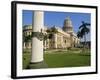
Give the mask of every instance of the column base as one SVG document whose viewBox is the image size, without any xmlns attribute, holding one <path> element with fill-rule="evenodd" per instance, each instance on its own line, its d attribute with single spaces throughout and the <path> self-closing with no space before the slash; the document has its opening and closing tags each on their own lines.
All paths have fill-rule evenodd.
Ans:
<svg viewBox="0 0 100 80">
<path fill-rule="evenodd" d="M 37 69 L 44 68 L 48 68 L 48 66 L 43 60 L 42 62 L 38 62 L 34 63 L 31 62 L 27 68 L 28 69 Z"/>
</svg>

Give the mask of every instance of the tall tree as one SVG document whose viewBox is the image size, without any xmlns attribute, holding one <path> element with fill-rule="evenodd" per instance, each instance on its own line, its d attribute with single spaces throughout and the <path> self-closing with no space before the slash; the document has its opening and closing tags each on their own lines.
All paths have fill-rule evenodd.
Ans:
<svg viewBox="0 0 100 80">
<path fill-rule="evenodd" d="M 90 31 L 90 28 L 86 27 L 91 25 L 89 24 L 91 23 L 86 23 L 83 21 L 82 20 L 82 24 L 79 28 L 80 32 L 80 35 L 77 36 L 84 37 L 84 47 L 86 44 L 86 33 L 87 35 Z"/>
<path fill-rule="evenodd" d="M 77 37 L 81 39 L 82 37 L 83 39 L 83 36 L 81 32 L 79 30 L 77 33 Z"/>
</svg>

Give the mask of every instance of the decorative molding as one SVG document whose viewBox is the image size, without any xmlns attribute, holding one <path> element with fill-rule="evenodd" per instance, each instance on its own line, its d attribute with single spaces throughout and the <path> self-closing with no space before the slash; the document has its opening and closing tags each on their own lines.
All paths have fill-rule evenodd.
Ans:
<svg viewBox="0 0 100 80">
<path fill-rule="evenodd" d="M 41 32 L 32 32 L 32 37 L 35 37 L 41 41 L 44 39 L 44 34 Z"/>
</svg>

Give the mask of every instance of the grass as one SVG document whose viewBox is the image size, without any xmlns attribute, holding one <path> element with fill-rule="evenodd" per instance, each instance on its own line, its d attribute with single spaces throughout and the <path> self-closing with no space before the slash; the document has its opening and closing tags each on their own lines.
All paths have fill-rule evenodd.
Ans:
<svg viewBox="0 0 100 80">
<path fill-rule="evenodd" d="M 85 55 L 73 54 L 46 54 L 45 56 L 45 60 L 49 67 L 53 68 L 54 67 L 69 67 L 82 66 L 89 66 L 90 64 L 90 57 Z"/>
<path fill-rule="evenodd" d="M 49 50 L 45 52 L 44 55 L 44 59 L 48 66 L 48 68 L 52 68 L 63 67 L 75 67 L 86 66 L 90 66 L 90 62 L 91 64 L 90 59 L 90 51 L 89 50 L 85 50 L 85 54 L 84 52 L 80 52 L 77 50 L 79 52 L 77 52 L 73 50 L 72 51 L 70 50 L 67 51 L 65 50 L 51 51 Z M 24 53 L 23 56 L 23 67 L 24 69 L 29 65 L 31 53 L 27 52 L 28 53 Z"/>
<path fill-rule="evenodd" d="M 24 53 L 23 56 L 23 69 L 27 68 L 28 64 L 29 65 L 31 58 L 31 54 L 29 53 Z"/>
</svg>

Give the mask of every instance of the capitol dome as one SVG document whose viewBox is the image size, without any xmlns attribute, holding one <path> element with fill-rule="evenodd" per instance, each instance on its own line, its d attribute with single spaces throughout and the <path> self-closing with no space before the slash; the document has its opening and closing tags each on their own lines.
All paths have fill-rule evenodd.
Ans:
<svg viewBox="0 0 100 80">
<path fill-rule="evenodd" d="M 71 17 L 67 17 L 64 21 L 64 26 L 68 27 L 72 27 L 72 22 L 70 18 Z"/>
<path fill-rule="evenodd" d="M 64 21 L 63 29 L 65 32 L 72 33 L 73 31 L 72 21 L 71 21 L 70 17 L 67 17 Z"/>
</svg>

